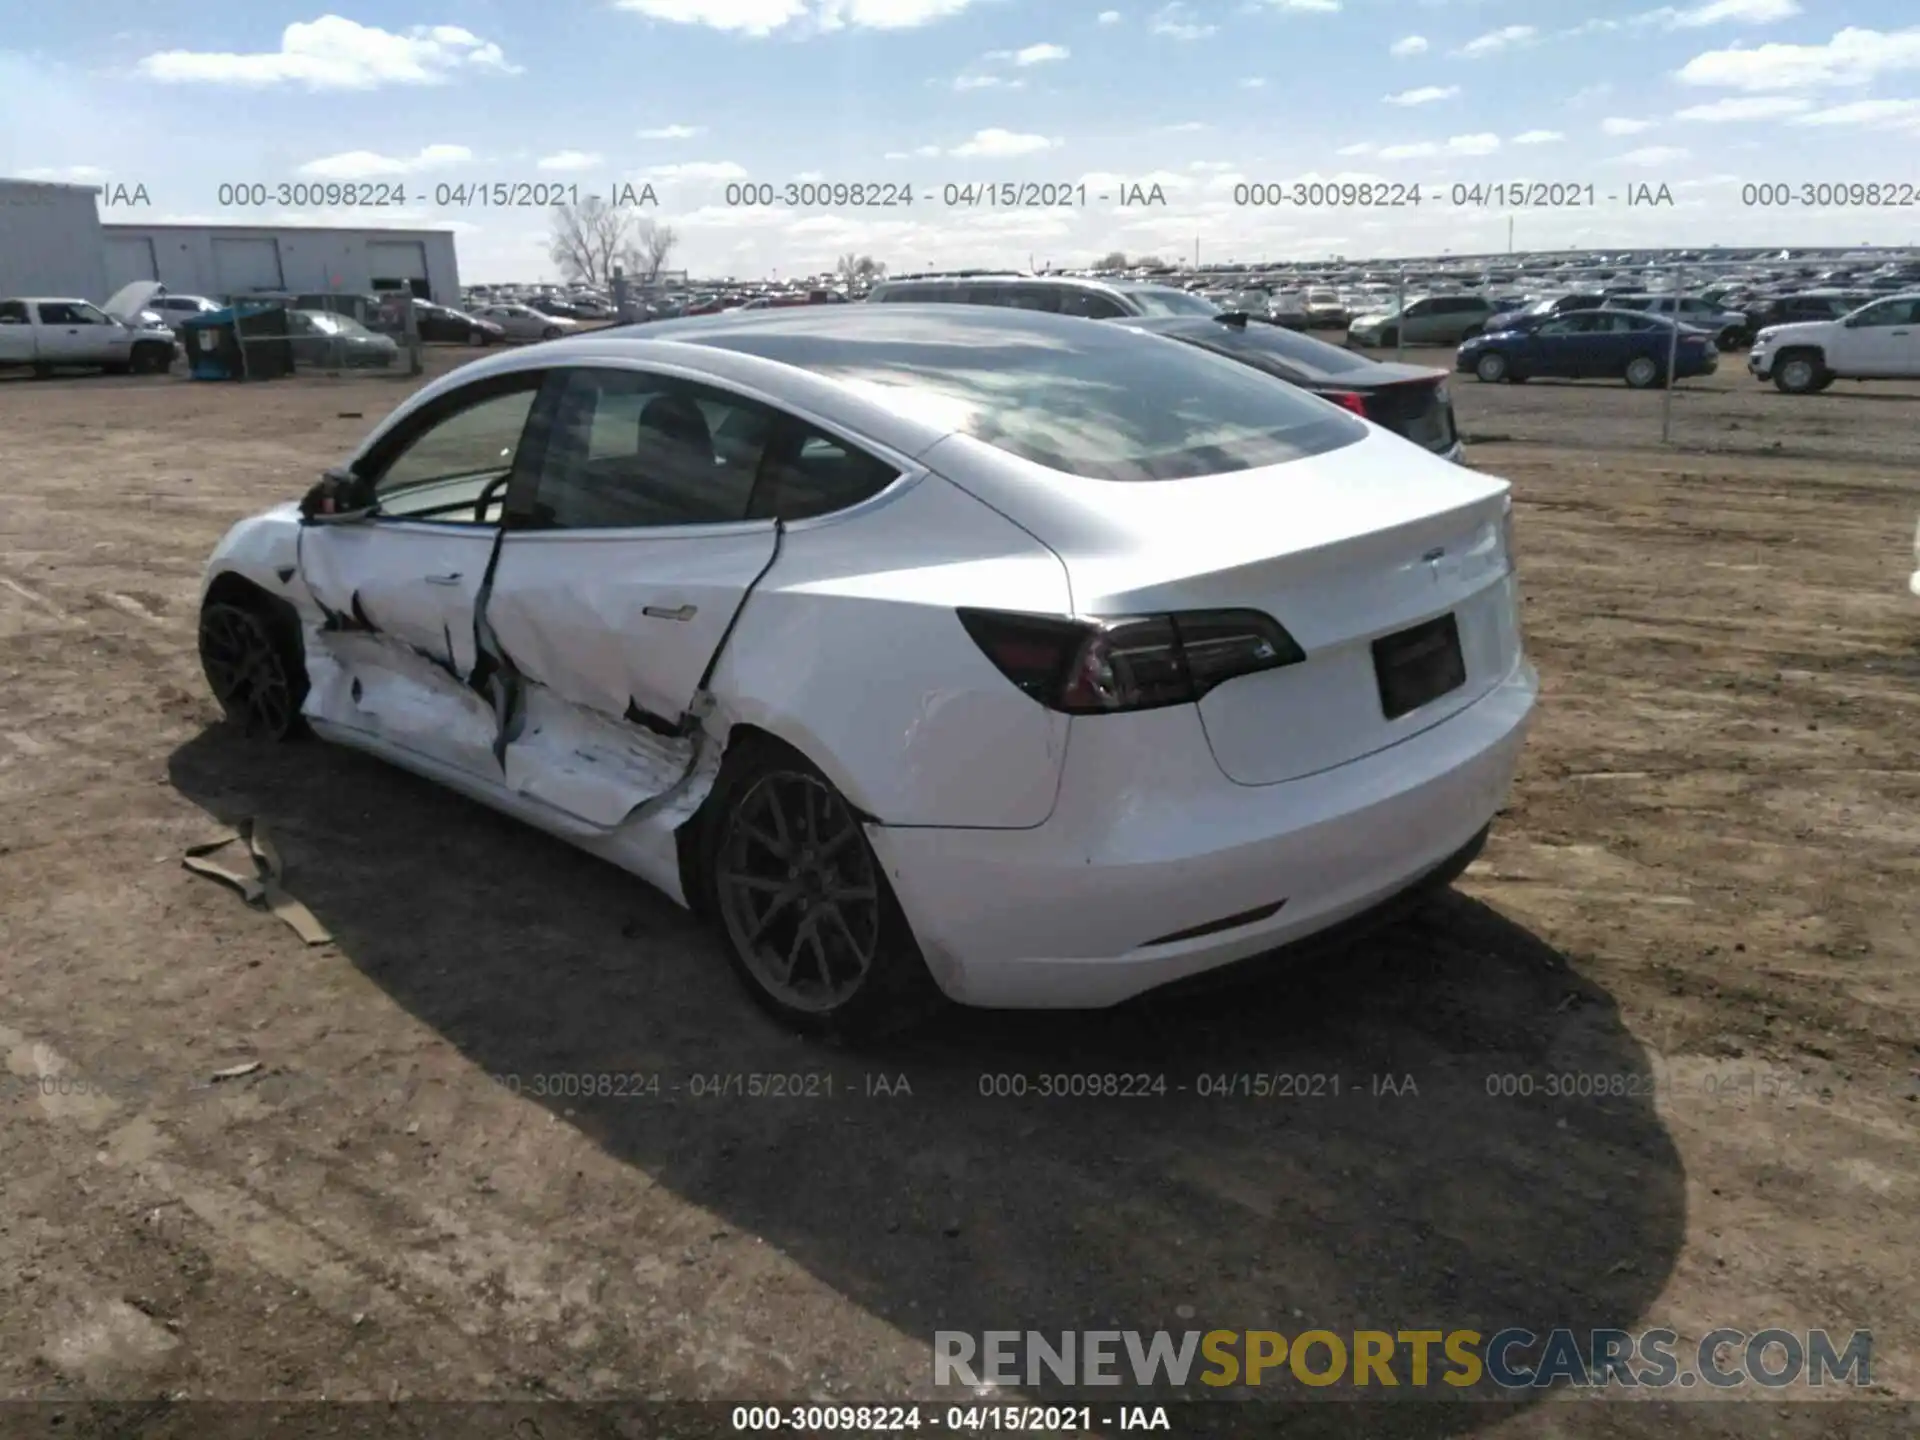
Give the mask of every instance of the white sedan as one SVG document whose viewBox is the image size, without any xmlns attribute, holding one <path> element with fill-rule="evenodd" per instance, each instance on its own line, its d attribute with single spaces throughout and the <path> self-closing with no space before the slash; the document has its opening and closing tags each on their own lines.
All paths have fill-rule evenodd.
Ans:
<svg viewBox="0 0 1920 1440">
<path fill-rule="evenodd" d="M 893 1027 L 946 998 L 991 1007 L 1097 1007 L 1283 945 L 1450 878 L 1473 856 L 1509 790 L 1538 688 L 1518 627 L 1507 483 L 1447 462 L 1321 399 L 1206 351 L 1113 325 L 1020 310 L 946 306 L 816 306 L 649 324 L 481 359 L 418 391 L 304 499 L 238 523 L 205 572 L 199 644 L 209 682 L 230 718 L 269 738 L 310 730 L 429 776 L 601 855 L 718 922 L 729 957 L 753 998 L 796 1027 L 857 1035 Z"/>
<path fill-rule="evenodd" d="M 506 338 L 520 340 L 553 340 L 571 334 L 579 329 L 579 323 L 571 318 L 548 315 L 528 305 L 517 303 L 496 303 L 471 311 L 477 317 L 491 321 L 501 326 Z"/>
</svg>

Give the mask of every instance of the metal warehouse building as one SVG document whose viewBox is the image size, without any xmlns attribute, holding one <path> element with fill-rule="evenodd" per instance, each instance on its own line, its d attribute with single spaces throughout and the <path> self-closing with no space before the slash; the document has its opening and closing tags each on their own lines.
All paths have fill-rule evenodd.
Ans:
<svg viewBox="0 0 1920 1440">
<path fill-rule="evenodd" d="M 290 226 L 178 224 L 101 224 L 97 202 L 98 187 L 0 179 L 0 295 L 54 295 L 102 301 L 122 285 L 137 280 L 157 280 L 173 291 L 222 297 L 259 291 L 405 291 L 454 306 L 461 302 L 457 261 L 452 231 Z"/>
</svg>

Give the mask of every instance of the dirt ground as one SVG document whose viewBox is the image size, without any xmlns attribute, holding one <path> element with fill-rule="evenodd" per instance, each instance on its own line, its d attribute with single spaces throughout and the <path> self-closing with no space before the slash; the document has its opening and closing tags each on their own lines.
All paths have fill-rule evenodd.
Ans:
<svg viewBox="0 0 1920 1440">
<path fill-rule="evenodd" d="M 0 1390 L 15 1400 L 661 1399 L 879 1401 L 929 1395 L 935 1329 L 1577 1327 L 1873 1330 L 1875 1404 L 1833 1407 L 1751 1390 L 1683 1415 L 1626 1402 L 1395 1406 L 1367 1435 L 1915 1434 L 1920 1385 L 1920 987 L 1920 603 L 1905 591 L 1920 496 L 1920 387 L 1875 386 L 1789 400 L 1730 361 L 1674 398 L 1679 449 L 1658 448 L 1661 396 L 1608 385 L 1454 386 L 1473 462 L 1514 482 L 1528 639 L 1546 690 L 1515 797 L 1457 892 L 1339 958 L 1281 968 L 1235 991 L 1071 1016 L 954 1015 L 890 1052 L 854 1057 L 784 1036 L 744 1003 L 707 934 L 632 878 L 416 779 L 328 746 L 250 746 L 219 726 L 193 656 L 195 582 L 207 552 L 231 520 L 300 492 L 407 390 L 409 381 L 298 379 L 247 387 L 132 378 L 0 383 L 0 1055 Z M 272 828 L 296 893 L 337 937 L 318 947 L 180 864 L 183 849 L 251 816 Z M 1168 1093 L 1133 1101 L 990 1098 L 995 1075 L 1160 1073 Z M 1338 1075 L 1339 1099 L 1201 1098 L 1201 1075 Z M 655 1077 L 658 1089 L 621 1098 L 543 1097 L 581 1074 Z M 814 1076 L 811 1099 L 708 1093 L 738 1075 Z M 1548 1098 L 1548 1076 L 1626 1077 L 1626 1095 Z"/>
</svg>

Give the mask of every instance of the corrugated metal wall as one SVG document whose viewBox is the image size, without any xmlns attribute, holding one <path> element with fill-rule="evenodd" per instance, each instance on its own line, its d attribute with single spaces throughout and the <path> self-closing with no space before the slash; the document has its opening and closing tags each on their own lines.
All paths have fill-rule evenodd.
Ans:
<svg viewBox="0 0 1920 1440">
<path fill-rule="evenodd" d="M 105 245 L 93 188 L 0 180 L 0 296 L 76 297 L 98 302 L 108 298 Z"/>
<path fill-rule="evenodd" d="M 452 305 L 460 304 L 460 285 L 452 233 L 281 227 L 153 226 L 118 224 L 105 226 L 106 237 L 117 250 L 139 240 L 150 240 L 159 278 L 171 291 L 222 297 L 233 290 L 279 286 L 298 292 L 340 291 L 367 294 L 375 278 L 389 278 L 395 246 L 404 246 L 417 259 L 410 268 L 422 268 L 431 298 Z M 267 278 L 271 267 L 264 262 L 243 274 L 232 262 L 239 248 L 250 247 L 264 255 L 269 244 L 277 257 L 279 282 Z"/>
</svg>

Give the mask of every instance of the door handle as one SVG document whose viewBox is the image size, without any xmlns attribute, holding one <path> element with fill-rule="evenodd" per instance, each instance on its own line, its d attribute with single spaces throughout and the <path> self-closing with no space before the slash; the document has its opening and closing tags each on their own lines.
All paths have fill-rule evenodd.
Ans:
<svg viewBox="0 0 1920 1440">
<path fill-rule="evenodd" d="M 684 604 L 676 608 L 656 606 L 647 606 L 643 608 L 643 614 L 651 618 L 681 621 L 690 621 L 697 614 L 697 607 L 691 604 Z"/>
<path fill-rule="evenodd" d="M 463 579 L 459 572 L 447 573 L 449 574 L 431 575 L 426 577 L 426 583 L 441 586 L 451 586 L 456 585 Z"/>
</svg>

